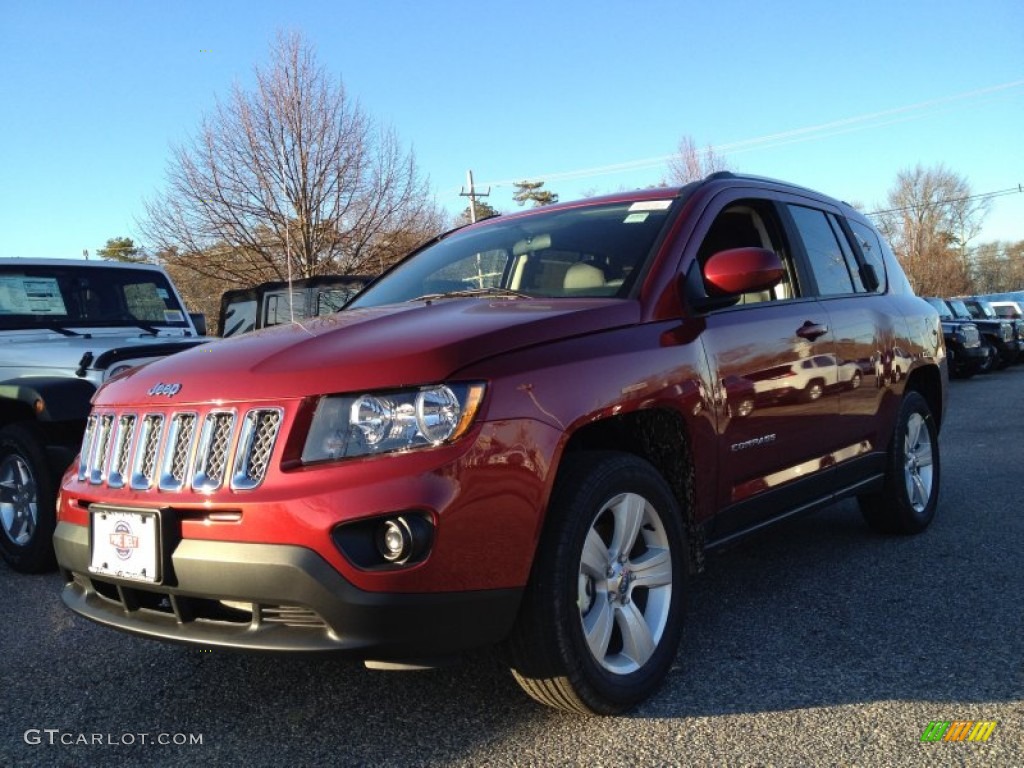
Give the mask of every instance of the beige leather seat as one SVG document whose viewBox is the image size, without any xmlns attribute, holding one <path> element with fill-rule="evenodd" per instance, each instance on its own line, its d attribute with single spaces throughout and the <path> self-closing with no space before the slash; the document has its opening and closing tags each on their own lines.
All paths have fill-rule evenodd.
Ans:
<svg viewBox="0 0 1024 768">
<path fill-rule="evenodd" d="M 563 281 L 563 288 L 568 292 L 580 291 L 591 288 L 604 287 L 605 283 L 604 271 L 587 263 L 579 262 L 569 267 L 565 274 Z"/>
</svg>

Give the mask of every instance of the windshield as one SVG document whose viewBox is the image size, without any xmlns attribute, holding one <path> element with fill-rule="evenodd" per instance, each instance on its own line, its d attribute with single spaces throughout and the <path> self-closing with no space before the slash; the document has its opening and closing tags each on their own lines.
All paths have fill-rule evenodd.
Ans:
<svg viewBox="0 0 1024 768">
<path fill-rule="evenodd" d="M 971 308 L 975 308 L 977 312 L 972 312 L 977 318 L 987 318 L 992 319 L 996 318 L 996 314 L 990 305 L 984 301 L 976 300 L 971 304 Z"/>
<path fill-rule="evenodd" d="M 1016 304 L 991 304 L 992 308 L 998 317 L 1003 318 L 1017 319 L 1021 317 L 1021 313 Z"/>
<path fill-rule="evenodd" d="M 948 300 L 948 304 L 954 313 L 956 317 L 970 319 L 973 317 L 964 303 L 959 300 Z"/>
<path fill-rule="evenodd" d="M 935 308 L 942 319 L 954 319 L 954 318 L 949 308 L 944 300 L 936 298 L 926 298 L 926 301 Z"/>
<path fill-rule="evenodd" d="M 89 326 L 95 327 L 132 325 L 146 327 L 159 326 L 188 327 L 188 317 L 163 273 L 149 270 L 96 267 L 80 267 L 72 264 L 67 266 L 3 265 L 0 269 L 0 329 L 18 329 L 40 327 Z"/>
<path fill-rule="evenodd" d="M 353 301 L 348 308 L 366 307 L 422 299 L 453 298 L 462 296 L 567 298 L 604 296 L 625 298 L 643 271 L 655 243 L 668 218 L 672 199 L 632 202 L 606 203 L 540 212 L 527 216 L 504 219 L 499 218 L 459 231 L 409 257 Z"/>
</svg>

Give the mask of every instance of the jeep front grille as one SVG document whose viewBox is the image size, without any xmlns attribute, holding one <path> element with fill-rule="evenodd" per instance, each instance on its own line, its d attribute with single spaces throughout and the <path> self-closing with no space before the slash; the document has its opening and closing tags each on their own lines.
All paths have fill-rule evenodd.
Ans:
<svg viewBox="0 0 1024 768">
<path fill-rule="evenodd" d="M 122 414 L 118 420 L 113 449 L 107 479 L 108 484 L 112 487 L 119 488 L 124 486 L 130 467 L 130 453 L 136 418 L 135 414 Z"/>
<path fill-rule="evenodd" d="M 185 483 L 189 457 L 191 452 L 197 414 L 193 413 L 177 413 L 171 418 L 168 431 L 167 444 L 164 454 L 159 482 L 160 490 L 176 491 L 181 490 Z"/>
<path fill-rule="evenodd" d="M 231 487 L 239 489 L 248 489 L 257 487 L 263 480 L 269 465 L 270 456 L 281 419 L 281 412 L 277 409 L 262 409 L 249 411 L 244 418 L 239 442 L 240 448 L 236 455 Z"/>
<path fill-rule="evenodd" d="M 146 490 L 152 487 L 157 463 L 157 454 L 163 430 L 164 416 L 159 414 L 147 414 L 142 420 L 133 467 L 131 481 L 131 488 L 137 490 Z"/>
<path fill-rule="evenodd" d="M 204 419 L 193 469 L 192 487 L 196 490 L 209 492 L 220 489 L 224 483 L 235 417 L 234 411 L 209 412 Z"/>
<path fill-rule="evenodd" d="M 215 409 L 203 414 L 193 410 L 138 414 L 97 410 L 87 421 L 78 468 L 78 478 L 91 484 L 120 488 L 127 485 L 134 490 L 178 491 L 187 488 L 206 493 L 221 489 L 229 482 L 233 490 L 250 490 L 259 486 L 265 479 L 283 419 L 283 410 L 275 407 L 250 409 L 239 416 L 235 410 Z"/>
<path fill-rule="evenodd" d="M 961 327 L 961 332 L 963 336 L 965 347 L 972 348 L 980 346 L 980 334 L 976 325 L 970 324 L 972 325 L 965 325 Z"/>
</svg>

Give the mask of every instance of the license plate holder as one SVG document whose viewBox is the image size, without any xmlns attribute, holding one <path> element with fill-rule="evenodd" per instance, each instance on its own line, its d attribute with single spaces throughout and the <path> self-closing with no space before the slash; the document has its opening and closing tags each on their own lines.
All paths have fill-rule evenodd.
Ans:
<svg viewBox="0 0 1024 768">
<path fill-rule="evenodd" d="M 160 583 L 162 576 L 162 538 L 161 514 L 159 510 L 142 509 L 93 504 L 90 508 L 90 559 L 89 572 L 98 575 L 152 584 Z"/>
</svg>

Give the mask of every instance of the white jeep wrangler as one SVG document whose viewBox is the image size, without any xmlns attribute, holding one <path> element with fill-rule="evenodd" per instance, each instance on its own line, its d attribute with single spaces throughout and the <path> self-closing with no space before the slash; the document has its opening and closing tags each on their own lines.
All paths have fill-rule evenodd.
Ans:
<svg viewBox="0 0 1024 768">
<path fill-rule="evenodd" d="M 132 367 L 206 341 L 201 316 L 190 316 L 169 277 L 156 265 L 98 261 L 0 258 L 0 555 L 14 569 L 25 572 L 44 571 L 55 566 L 51 540 L 55 519 L 55 501 L 60 478 L 80 446 L 92 395 L 104 381 Z"/>
</svg>

